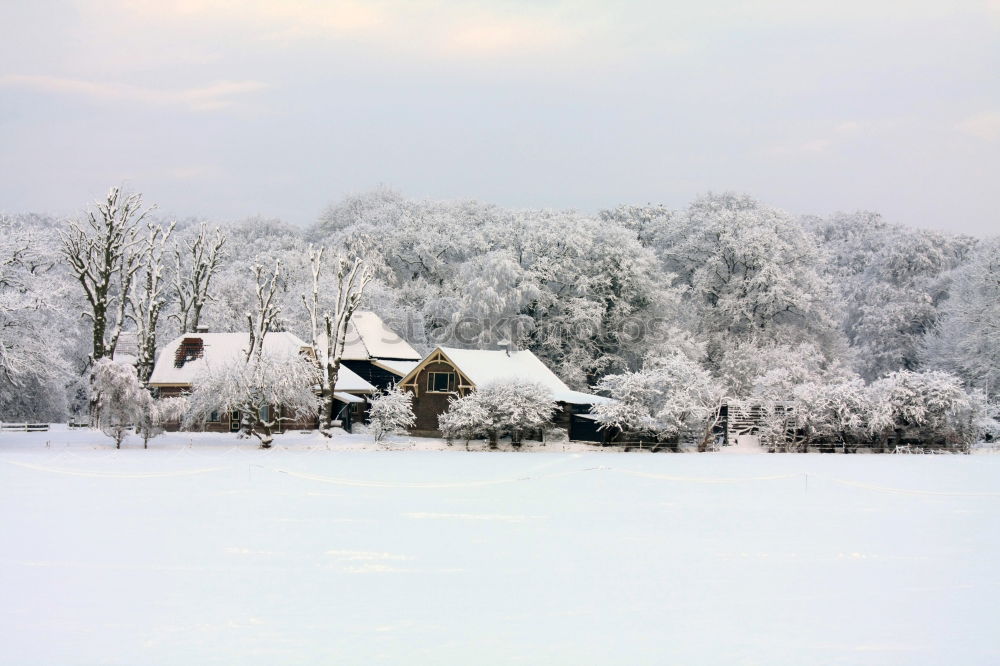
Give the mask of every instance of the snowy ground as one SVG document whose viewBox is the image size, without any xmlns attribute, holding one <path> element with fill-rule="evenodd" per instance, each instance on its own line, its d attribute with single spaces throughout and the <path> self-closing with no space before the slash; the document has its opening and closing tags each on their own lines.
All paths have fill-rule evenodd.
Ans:
<svg viewBox="0 0 1000 666">
<path fill-rule="evenodd" d="M 996 619 L 1000 579 L 1000 456 L 684 455 L 581 450 L 527 453 L 443 451 L 363 451 L 363 437 L 342 437 L 329 446 L 311 436 L 287 435 L 269 452 L 227 435 L 170 435 L 154 441 L 152 450 L 112 450 L 100 434 L 60 431 L 0 434 L 0 663 L 7 664 L 706 664 L 1000 664 Z M 396 446 L 448 447 L 402 439 Z"/>
</svg>

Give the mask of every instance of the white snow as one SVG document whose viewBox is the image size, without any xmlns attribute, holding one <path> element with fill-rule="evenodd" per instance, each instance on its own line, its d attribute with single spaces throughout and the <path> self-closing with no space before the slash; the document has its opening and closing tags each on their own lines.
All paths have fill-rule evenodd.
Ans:
<svg viewBox="0 0 1000 666">
<path fill-rule="evenodd" d="M 62 664 L 549 664 L 986 665 L 1000 661 L 995 614 L 1000 577 L 1000 456 L 929 456 L 626 454 L 572 445 L 576 452 L 497 453 L 452 451 L 365 451 L 371 436 L 283 434 L 270 452 L 226 434 L 167 433 L 143 452 L 134 438 L 119 452 L 99 433 L 57 428 L 49 433 L 0 433 L 0 627 L 0 664 Z M 441 441 L 396 438 L 391 448 L 446 447 Z"/>
<path fill-rule="evenodd" d="M 387 360 L 380 359 L 372 361 L 373 365 L 380 367 L 402 377 L 408 374 L 419 365 L 420 361 L 409 361 Z"/>
<path fill-rule="evenodd" d="M 351 394 L 334 391 L 334 398 L 344 403 L 361 403 L 365 401 L 364 398 Z M 340 386 L 339 375 L 337 385 Z M 343 368 L 348 370 L 347 368 Z"/>
</svg>

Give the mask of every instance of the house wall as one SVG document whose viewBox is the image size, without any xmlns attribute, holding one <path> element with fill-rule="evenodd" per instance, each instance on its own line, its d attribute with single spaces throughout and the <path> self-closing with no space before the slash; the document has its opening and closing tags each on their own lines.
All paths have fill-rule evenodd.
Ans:
<svg viewBox="0 0 1000 666">
<path fill-rule="evenodd" d="M 416 422 L 410 433 L 426 436 L 440 436 L 440 431 L 438 425 L 438 416 L 447 410 L 449 401 L 455 394 L 443 393 L 431 393 L 427 391 L 428 374 L 432 372 L 453 372 L 458 374 L 456 369 L 449 363 L 441 361 L 428 364 L 416 375 L 416 389 L 413 402 L 413 409 Z M 459 389 L 459 395 L 464 395 L 463 389 Z M 409 390 L 413 391 L 413 387 L 405 387 Z"/>
</svg>

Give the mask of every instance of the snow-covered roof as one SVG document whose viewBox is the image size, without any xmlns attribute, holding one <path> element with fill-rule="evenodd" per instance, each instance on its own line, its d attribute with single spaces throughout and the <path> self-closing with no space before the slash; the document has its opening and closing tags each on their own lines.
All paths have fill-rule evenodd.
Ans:
<svg viewBox="0 0 1000 666">
<path fill-rule="evenodd" d="M 411 361 L 389 360 L 378 359 L 373 361 L 373 365 L 382 368 L 402 377 L 406 376 L 410 372 L 419 365 L 420 361 Z"/>
<path fill-rule="evenodd" d="M 569 390 L 561 392 L 557 391 L 553 393 L 555 400 L 561 402 L 572 404 L 576 404 L 589 405 L 610 403 L 614 401 L 610 398 L 572 390 Z"/>
<path fill-rule="evenodd" d="M 133 331 L 123 331 L 119 335 L 115 351 L 111 360 L 127 365 L 134 365 L 137 359 L 138 351 L 138 334 Z"/>
<path fill-rule="evenodd" d="M 373 393 L 377 391 L 376 387 L 372 385 L 347 367 L 342 365 L 339 369 L 335 389 L 340 392 L 369 393 Z"/>
<path fill-rule="evenodd" d="M 401 337 L 386 325 L 376 313 L 365 311 L 358 311 L 353 314 L 349 323 L 343 358 L 345 360 L 356 360 L 387 359 L 419 361 L 422 356 Z M 319 345 L 326 345 L 324 334 L 320 336 Z"/>
<path fill-rule="evenodd" d="M 508 381 L 540 383 L 551 391 L 554 400 L 574 404 L 596 404 L 609 401 L 611 399 L 572 390 L 536 356 L 529 350 L 507 352 L 503 350 L 473 350 L 441 347 L 434 351 L 439 351 L 452 362 L 458 370 L 477 387 L 490 383 Z"/>
<path fill-rule="evenodd" d="M 249 333 L 189 333 L 172 340 L 159 353 L 150 380 L 151 386 L 190 386 L 199 374 L 210 366 L 227 364 L 243 356 L 249 346 Z M 266 335 L 264 341 L 264 353 L 275 356 L 293 356 L 309 349 L 309 345 L 290 332 L 273 332 Z M 339 391 L 364 393 L 376 391 L 375 387 L 346 367 L 341 366 L 335 389 Z M 201 352 L 196 357 L 183 360 L 178 367 L 178 353 L 182 345 L 201 341 Z"/>
</svg>

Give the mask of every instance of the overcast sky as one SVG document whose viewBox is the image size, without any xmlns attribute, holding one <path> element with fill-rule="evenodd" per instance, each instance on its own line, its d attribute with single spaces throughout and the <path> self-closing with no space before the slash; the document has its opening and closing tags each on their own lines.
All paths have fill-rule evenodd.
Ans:
<svg viewBox="0 0 1000 666">
<path fill-rule="evenodd" d="M 973 233 L 1000 232 L 1000 0 L 941 0 L 594 1 L 292 0 L 3 0 L 0 4 L 0 210 L 72 213 L 122 181 L 170 214 L 227 219 L 259 214 L 305 225 L 342 195 L 388 184 L 411 197 L 474 198 L 514 207 L 570 207 L 588 211 L 623 203 L 662 203 L 679 208 L 704 191 L 739 190 L 798 214 L 873 208 L 893 222 Z"/>
</svg>

